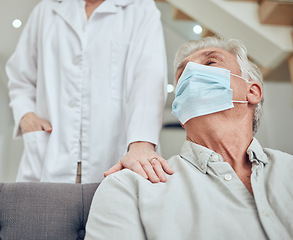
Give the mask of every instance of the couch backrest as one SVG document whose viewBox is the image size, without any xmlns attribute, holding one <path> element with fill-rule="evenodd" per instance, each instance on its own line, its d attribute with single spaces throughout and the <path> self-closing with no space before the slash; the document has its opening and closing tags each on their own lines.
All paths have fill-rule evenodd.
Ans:
<svg viewBox="0 0 293 240">
<path fill-rule="evenodd" d="M 0 240 L 67 240 L 84 239 L 85 231 L 85 227 L 88 216 L 90 205 L 95 191 L 99 184 L 80 184 L 46 183 L 0 183 Z"/>
</svg>

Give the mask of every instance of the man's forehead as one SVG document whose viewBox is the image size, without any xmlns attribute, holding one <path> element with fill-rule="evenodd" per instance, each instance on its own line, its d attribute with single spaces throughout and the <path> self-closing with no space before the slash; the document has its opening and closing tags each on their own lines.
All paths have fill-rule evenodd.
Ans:
<svg viewBox="0 0 293 240">
<path fill-rule="evenodd" d="M 206 48 L 200 49 L 192 53 L 188 58 L 193 58 L 200 57 L 209 56 L 213 54 L 225 56 L 223 55 L 228 55 L 232 54 L 227 51 L 226 50 L 214 47 L 208 47 Z"/>
<path fill-rule="evenodd" d="M 182 61 L 180 65 L 179 63 L 177 70 L 180 66 L 185 65 L 186 65 L 186 63 L 190 61 L 199 59 L 208 57 L 214 55 L 216 55 L 222 58 L 223 60 L 225 57 L 225 55 L 230 54 L 232 54 L 227 51 L 216 47 L 206 47 L 208 48 L 203 48 L 196 51 L 191 54 Z"/>
</svg>

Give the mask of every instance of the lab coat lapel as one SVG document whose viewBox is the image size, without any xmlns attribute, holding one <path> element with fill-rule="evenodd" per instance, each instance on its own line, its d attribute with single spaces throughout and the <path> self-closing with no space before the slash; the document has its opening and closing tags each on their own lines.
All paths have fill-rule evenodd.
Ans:
<svg viewBox="0 0 293 240">
<path fill-rule="evenodd" d="M 118 10 L 116 6 L 112 0 L 107 0 L 103 2 L 95 11 L 95 13 L 117 13 Z"/>
<path fill-rule="evenodd" d="M 134 2 L 136 0 L 113 0 L 115 4 L 115 5 L 124 7 Z"/>
<path fill-rule="evenodd" d="M 83 29 L 82 28 L 82 23 L 80 20 L 80 18 L 76 17 L 79 13 L 80 15 L 80 0 L 59 0 L 59 4 L 52 10 L 61 17 L 73 30 L 78 36 L 81 39 Z"/>
<path fill-rule="evenodd" d="M 134 2 L 134 0 L 105 0 L 96 10 L 95 12 L 100 13 L 117 13 L 119 7 L 124 7 Z"/>
<path fill-rule="evenodd" d="M 52 10 L 61 17 L 76 33 L 79 37 L 81 40 L 82 32 L 82 22 L 75 16 L 80 13 L 80 0 L 55 0 L 59 2 L 59 4 Z M 125 7 L 130 4 L 134 2 L 134 0 L 105 0 L 95 11 L 95 13 L 117 13 L 119 7 Z"/>
</svg>

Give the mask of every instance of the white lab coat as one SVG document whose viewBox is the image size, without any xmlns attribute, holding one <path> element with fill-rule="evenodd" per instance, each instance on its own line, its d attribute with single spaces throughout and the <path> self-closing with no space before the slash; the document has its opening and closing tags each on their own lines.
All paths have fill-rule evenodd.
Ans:
<svg viewBox="0 0 293 240">
<path fill-rule="evenodd" d="M 130 143 L 136 141 L 147 141 L 157 145 L 162 122 L 162 115 L 166 97 L 166 64 L 164 42 L 159 12 L 152 0 L 106 0 L 97 8 L 84 27 L 80 19 L 81 7 L 81 0 L 43 0 L 35 7 L 24 29 L 16 49 L 7 64 L 6 69 L 9 80 L 9 91 L 15 122 L 14 136 L 22 136 L 18 124 L 25 113 L 34 112 L 40 117 L 48 120 L 52 125 L 53 130 L 51 134 L 44 132 L 31 132 L 23 135 L 25 150 L 20 164 L 17 181 L 75 182 L 77 162 L 82 161 L 82 183 L 99 182 L 103 179 L 103 173 L 116 163 L 125 154 Z"/>
</svg>

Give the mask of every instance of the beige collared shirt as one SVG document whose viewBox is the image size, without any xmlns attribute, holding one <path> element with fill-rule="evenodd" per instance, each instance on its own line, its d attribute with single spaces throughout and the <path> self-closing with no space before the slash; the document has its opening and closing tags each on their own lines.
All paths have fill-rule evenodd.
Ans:
<svg viewBox="0 0 293 240">
<path fill-rule="evenodd" d="M 218 154 L 206 148 L 188 141 L 184 143 L 180 156 L 174 156 L 168 160 L 175 172 L 166 183 L 153 184 L 127 169 L 106 178 L 99 187 L 94 197 L 87 225 L 86 239 L 109 239 L 130 240 L 151 239 L 156 240 L 225 239 L 243 239 L 247 240 L 276 239 L 293 239 L 293 156 L 276 150 L 262 148 L 255 138 L 246 152 L 252 164 L 252 170 L 251 181 L 254 197 L 249 192 L 235 173 L 231 166 Z"/>
</svg>

